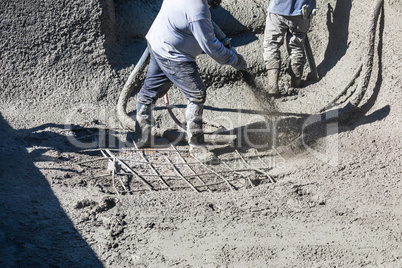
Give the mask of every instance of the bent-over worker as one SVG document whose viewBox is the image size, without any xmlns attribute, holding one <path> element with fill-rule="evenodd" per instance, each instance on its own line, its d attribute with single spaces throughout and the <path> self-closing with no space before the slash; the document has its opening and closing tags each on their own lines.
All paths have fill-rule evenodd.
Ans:
<svg viewBox="0 0 402 268">
<path fill-rule="evenodd" d="M 204 137 L 202 126 L 203 105 L 206 99 L 206 90 L 199 73 L 195 59 L 203 51 L 217 62 L 224 65 L 230 65 L 241 70 L 245 70 L 247 65 L 243 57 L 227 48 L 216 38 L 209 8 L 211 6 L 217 8 L 220 4 L 221 0 L 164 0 L 161 8 L 149 31 L 146 36 L 150 53 L 150 60 L 145 80 L 137 98 L 137 120 L 140 131 L 140 138 L 138 142 L 138 148 L 152 147 L 153 139 L 151 132 L 153 122 L 152 113 L 152 105 L 167 92 L 173 83 L 178 87 L 187 100 L 186 115 L 186 131 L 191 154 L 205 162 L 209 162 L 217 160 L 216 156 L 203 145 Z"/>
</svg>

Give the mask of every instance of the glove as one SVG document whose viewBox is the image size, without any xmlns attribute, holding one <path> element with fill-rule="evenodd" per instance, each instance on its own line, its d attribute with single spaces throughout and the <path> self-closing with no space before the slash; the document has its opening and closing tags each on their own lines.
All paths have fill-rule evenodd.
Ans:
<svg viewBox="0 0 402 268">
<path fill-rule="evenodd" d="M 233 67 L 242 71 L 245 71 L 247 68 L 247 64 L 243 56 L 239 54 L 237 54 L 238 57 L 238 61 L 237 64 Z"/>
</svg>

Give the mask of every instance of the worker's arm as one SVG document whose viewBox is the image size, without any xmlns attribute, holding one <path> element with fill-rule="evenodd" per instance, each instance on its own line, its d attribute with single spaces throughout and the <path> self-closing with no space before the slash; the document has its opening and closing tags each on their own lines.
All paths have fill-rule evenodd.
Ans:
<svg viewBox="0 0 402 268">
<path fill-rule="evenodd" d="M 200 46 L 204 52 L 216 61 L 221 64 L 230 65 L 238 69 L 243 70 L 247 68 L 247 64 L 242 56 L 235 53 L 226 47 L 216 38 L 213 27 L 212 22 L 206 19 L 191 22 L 189 27 Z"/>
</svg>

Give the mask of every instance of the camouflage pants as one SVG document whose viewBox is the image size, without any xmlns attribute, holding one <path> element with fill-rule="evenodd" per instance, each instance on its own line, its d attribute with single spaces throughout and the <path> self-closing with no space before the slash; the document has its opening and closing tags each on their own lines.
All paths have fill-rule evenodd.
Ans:
<svg viewBox="0 0 402 268">
<path fill-rule="evenodd" d="M 310 26 L 310 20 L 303 19 L 302 16 L 283 16 L 272 13 L 267 14 L 263 46 L 264 50 L 263 57 L 267 70 L 272 69 L 279 69 L 281 65 L 281 59 L 280 48 L 283 44 L 286 36 L 286 45 L 290 58 L 291 65 L 296 67 L 297 66 L 302 69 L 306 62 L 306 58 L 304 50 L 304 43 L 305 37 Z"/>
</svg>

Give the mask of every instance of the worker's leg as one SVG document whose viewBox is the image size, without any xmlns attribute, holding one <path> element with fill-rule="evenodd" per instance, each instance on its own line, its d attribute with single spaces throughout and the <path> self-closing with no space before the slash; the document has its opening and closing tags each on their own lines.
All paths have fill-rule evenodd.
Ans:
<svg viewBox="0 0 402 268">
<path fill-rule="evenodd" d="M 266 19 L 265 29 L 264 33 L 263 50 L 263 56 L 265 64 L 267 70 L 272 69 L 280 69 L 281 63 L 281 59 L 280 48 L 283 44 L 284 40 L 284 36 L 288 29 L 288 27 L 283 21 L 282 16 L 272 13 L 268 13 Z"/>
<path fill-rule="evenodd" d="M 294 87 L 301 87 L 301 79 L 303 74 L 303 70 L 306 62 L 306 58 L 305 54 L 304 45 L 305 38 L 310 25 L 310 20 L 306 20 L 299 16 L 294 17 L 289 17 L 289 33 L 287 36 L 288 51 L 290 56 L 291 86 Z"/>
<path fill-rule="evenodd" d="M 284 36 L 287 31 L 287 26 L 282 20 L 282 16 L 272 13 L 268 13 L 266 20 L 265 30 L 264 35 L 263 50 L 263 54 L 265 65 L 267 70 L 268 82 L 267 89 L 268 87 L 268 93 L 273 94 L 278 94 L 279 92 L 278 81 L 279 77 L 279 73 L 281 65 L 281 59 L 280 48 L 284 41 Z"/>
<path fill-rule="evenodd" d="M 153 145 L 152 129 L 153 121 L 152 112 L 153 106 L 156 100 L 164 95 L 168 91 L 172 84 L 172 83 L 159 66 L 156 60 L 155 61 L 155 57 L 151 52 L 151 55 L 146 77 L 143 85 L 137 96 L 137 113 L 136 115 L 138 131 L 140 138 L 137 143 L 137 146 L 140 148 L 152 147 Z"/>
<path fill-rule="evenodd" d="M 191 102 L 190 100 L 187 105 L 186 112 L 187 132 L 188 140 L 188 144 L 196 146 L 200 145 L 204 143 L 204 136 L 202 128 L 203 103 Z"/>
<path fill-rule="evenodd" d="M 152 111 L 153 105 L 148 105 L 137 102 L 137 115 L 136 113 L 137 124 L 139 136 L 140 136 L 137 142 L 138 149 L 139 148 L 145 148 L 152 147 L 154 144 L 152 133 L 152 126 L 154 122 L 152 115 Z"/>
<path fill-rule="evenodd" d="M 161 58 L 156 58 L 165 75 L 179 88 L 186 99 L 188 100 L 188 104 L 186 112 L 187 128 L 187 132 L 190 145 L 199 145 L 203 140 L 202 122 L 203 104 L 205 102 L 206 94 L 206 90 L 198 71 L 197 66 L 195 62 L 182 62 L 172 61 Z"/>
<path fill-rule="evenodd" d="M 202 125 L 203 106 L 206 98 L 206 90 L 199 73 L 195 62 L 179 62 L 158 58 L 157 59 L 159 65 L 166 75 L 181 91 L 183 95 L 188 101 L 186 112 L 187 130 L 188 142 L 190 146 L 190 153 L 203 162 L 217 162 L 218 160 L 214 153 L 208 151 L 207 148 L 202 145 L 204 142 L 204 135 Z"/>
<path fill-rule="evenodd" d="M 206 90 L 198 71 L 197 66 L 195 62 L 176 62 L 171 64 L 175 70 L 175 72 L 169 75 L 174 84 L 180 89 L 183 95 L 188 101 L 186 112 L 187 129 L 188 141 L 190 146 L 197 146 L 202 144 L 204 140 L 204 134 L 202 128 L 202 123 L 203 107 L 206 96 Z"/>
<path fill-rule="evenodd" d="M 168 91 L 172 84 L 171 80 L 166 75 L 160 66 L 158 62 L 155 54 L 151 51 L 150 55 L 150 60 L 145 80 L 143 85 L 137 96 L 137 101 L 143 104 L 148 105 L 154 104 L 156 100 L 164 95 Z"/>
<path fill-rule="evenodd" d="M 219 159 L 214 153 L 209 151 L 204 145 L 203 147 L 204 141 L 204 135 L 202 125 L 203 103 L 188 101 L 186 112 L 187 131 L 188 141 L 190 148 L 190 154 L 198 159 L 203 162 L 214 164 L 219 164 Z"/>
<path fill-rule="evenodd" d="M 166 75 L 181 91 L 184 97 L 188 100 L 188 104 L 186 112 L 187 130 L 190 145 L 198 145 L 203 141 L 202 122 L 203 105 L 206 97 L 206 90 L 198 71 L 197 66 L 195 62 L 179 62 L 158 58 L 157 59 L 159 65 Z"/>
</svg>

